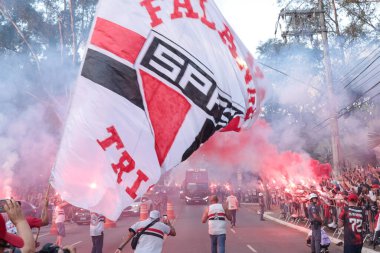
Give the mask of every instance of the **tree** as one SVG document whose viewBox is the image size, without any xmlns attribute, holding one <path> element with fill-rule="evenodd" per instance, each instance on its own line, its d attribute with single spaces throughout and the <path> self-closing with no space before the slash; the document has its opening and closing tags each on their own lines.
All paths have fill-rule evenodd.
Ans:
<svg viewBox="0 0 380 253">
<path fill-rule="evenodd" d="M 279 4 L 286 5 L 281 12 L 280 18 L 287 22 L 288 30 L 282 26 L 283 36 L 287 35 L 286 40 L 279 40 L 271 39 L 260 45 L 257 51 L 259 55 L 258 60 L 264 65 L 266 77 L 275 95 L 268 100 L 263 115 L 277 130 L 276 142 L 281 145 L 284 134 L 294 133 L 294 137 L 304 150 L 318 158 L 328 157 L 323 150 L 328 150 L 328 146 L 320 146 L 329 144 L 328 126 L 329 118 L 326 108 L 327 103 L 325 97 L 321 46 L 318 38 L 319 32 L 317 1 L 300 1 L 296 0 L 284 1 L 279 0 Z M 373 120 L 377 107 L 374 98 L 379 91 L 376 83 L 380 81 L 380 77 L 375 75 L 378 62 L 369 67 L 371 62 L 376 60 L 377 51 L 370 53 L 379 43 L 379 20 L 374 13 L 379 13 L 379 6 L 374 3 L 364 3 L 343 1 L 338 3 L 332 0 L 324 1 L 328 26 L 331 57 L 335 79 L 336 100 L 341 126 L 341 139 L 346 153 L 353 153 L 360 145 L 363 151 L 359 157 L 371 157 L 362 153 L 366 151 L 364 140 L 354 142 L 349 138 L 357 128 L 364 131 L 368 120 Z M 296 93 L 295 87 L 302 87 L 304 92 Z M 295 145 L 287 148 L 295 149 L 300 148 Z M 366 60 L 365 54 L 371 55 Z M 364 63 L 359 66 L 361 59 Z"/>
<path fill-rule="evenodd" d="M 74 59 L 73 63 L 79 65 L 81 60 L 78 56 L 78 49 L 83 48 L 84 43 L 87 39 L 95 11 L 97 0 L 82 0 L 78 1 L 64 0 L 54 1 L 42 0 L 20 1 L 6 0 L 0 0 L 0 21 L 2 25 L 0 31 L 3 35 L 0 39 L 0 53 L 4 54 L 11 53 L 15 53 L 20 54 L 27 53 L 31 56 L 30 61 L 34 64 L 47 59 L 48 51 L 58 51 L 62 58 L 67 57 Z"/>
<path fill-rule="evenodd" d="M 0 86 L 3 91 L 0 95 L 0 137 L 1 141 L 0 150 L 0 166 L 10 164 L 7 175 L 0 171 L 0 177 L 6 181 L 17 185 L 17 180 L 24 176 L 23 187 L 27 187 L 29 183 L 47 181 L 54 156 L 57 149 L 66 112 L 67 112 L 71 89 L 77 74 L 81 60 L 79 52 L 83 51 L 84 45 L 87 40 L 95 12 L 97 0 L 78 0 L 74 1 L 62 0 L 30 0 L 26 1 L 0 0 L 0 77 L 1 75 Z"/>
</svg>

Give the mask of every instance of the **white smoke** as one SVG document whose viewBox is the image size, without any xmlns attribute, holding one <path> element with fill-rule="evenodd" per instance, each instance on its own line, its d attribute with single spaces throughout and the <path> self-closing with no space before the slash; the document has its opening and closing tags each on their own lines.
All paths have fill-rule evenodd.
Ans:
<svg viewBox="0 0 380 253">
<path fill-rule="evenodd" d="M 50 54 L 48 59 L 41 62 L 41 69 L 40 73 L 33 65 L 20 66 L 19 63 L 28 59 L 22 55 L 9 55 L 0 61 L 0 74 L 5 77 L 0 82 L 0 89 L 5 92 L 0 93 L 0 194 L 7 197 L 11 196 L 11 189 L 22 189 L 27 192 L 28 187 L 35 187 L 39 185 L 47 186 L 50 173 L 58 147 L 66 111 L 67 111 L 71 88 L 79 68 L 67 62 L 61 62 L 58 55 Z M 13 195 L 21 194 L 16 191 L 12 191 Z"/>
</svg>

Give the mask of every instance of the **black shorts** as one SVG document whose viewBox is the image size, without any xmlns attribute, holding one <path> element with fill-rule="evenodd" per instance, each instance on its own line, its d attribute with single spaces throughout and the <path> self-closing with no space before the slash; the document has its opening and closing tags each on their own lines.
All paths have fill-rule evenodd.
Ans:
<svg viewBox="0 0 380 253">
<path fill-rule="evenodd" d="M 344 244 L 344 253 L 361 253 L 361 251 L 363 246 L 362 244 L 360 245 L 352 245 Z"/>
</svg>

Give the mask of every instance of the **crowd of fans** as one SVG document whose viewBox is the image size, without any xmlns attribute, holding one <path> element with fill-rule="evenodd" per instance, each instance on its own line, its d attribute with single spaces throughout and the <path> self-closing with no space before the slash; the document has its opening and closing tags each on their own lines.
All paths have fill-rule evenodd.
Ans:
<svg viewBox="0 0 380 253">
<path fill-rule="evenodd" d="M 347 205 L 347 197 L 352 193 L 358 194 L 359 200 L 358 204 L 365 212 L 365 225 L 363 223 L 364 233 L 367 237 L 369 242 L 376 244 L 376 240 L 380 235 L 380 224 L 377 223 L 380 210 L 380 168 L 371 166 L 356 168 L 344 169 L 338 174 L 332 175 L 329 177 L 321 178 L 317 184 L 297 184 L 292 187 L 288 185 L 280 187 L 272 187 L 268 185 L 262 189 L 266 199 L 266 208 L 269 209 L 274 205 L 280 207 L 283 218 L 290 218 L 308 221 L 308 209 L 309 201 L 308 197 L 310 193 L 316 193 L 319 198 L 319 204 L 321 208 L 321 216 L 323 221 L 323 225 L 329 228 L 333 231 L 338 229 L 338 218 L 344 206 Z"/>
<path fill-rule="evenodd" d="M 367 236 L 366 238 L 376 246 L 376 238 L 380 238 L 380 225 L 378 218 L 380 211 L 380 168 L 371 166 L 343 169 L 338 173 L 333 173 L 328 177 L 321 178 L 306 183 L 302 180 L 293 179 L 283 184 L 262 181 L 257 188 L 234 189 L 235 194 L 240 203 L 249 202 L 257 202 L 260 191 L 264 195 L 266 211 L 275 206 L 280 209 L 283 218 L 292 218 L 306 221 L 309 219 L 308 215 L 309 195 L 313 193 L 317 194 L 319 198 L 319 203 L 323 225 L 329 228 L 333 231 L 338 230 L 338 218 L 344 206 L 347 205 L 347 197 L 352 193 L 358 194 L 359 200 L 358 204 L 365 212 L 365 224 L 363 224 L 363 231 Z M 18 199 L 22 199 L 35 206 L 38 211 L 36 216 L 40 216 L 44 201 L 47 197 L 49 205 L 48 210 L 51 212 L 54 208 L 54 204 L 57 197 L 52 190 L 48 195 L 42 194 L 47 191 L 41 186 L 36 186 L 33 188 L 14 188 L 12 193 Z M 231 189 L 229 183 L 215 185 L 211 188 L 211 192 L 217 195 L 222 199 L 226 198 Z M 73 212 L 69 207 L 66 211 L 68 220 Z"/>
</svg>

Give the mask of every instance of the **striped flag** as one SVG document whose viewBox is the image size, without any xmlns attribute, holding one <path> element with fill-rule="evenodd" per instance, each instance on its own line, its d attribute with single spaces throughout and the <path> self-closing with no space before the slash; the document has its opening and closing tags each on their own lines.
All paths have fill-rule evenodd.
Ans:
<svg viewBox="0 0 380 253">
<path fill-rule="evenodd" d="M 185 160 L 218 130 L 238 130 L 251 126 L 258 113 L 260 99 L 257 92 L 256 81 L 262 78 L 261 70 L 255 65 L 252 57 L 225 20 L 212 0 L 102 0 L 99 4 L 80 75 L 78 79 L 61 143 L 51 178 L 51 183 L 64 199 L 73 204 L 104 215 L 115 221 L 123 209 L 144 193 L 159 180 L 161 174 Z"/>
</svg>

